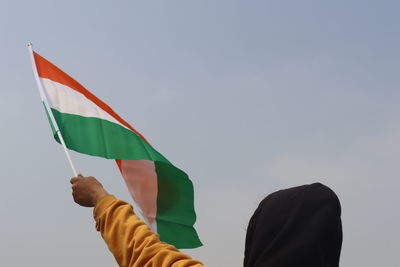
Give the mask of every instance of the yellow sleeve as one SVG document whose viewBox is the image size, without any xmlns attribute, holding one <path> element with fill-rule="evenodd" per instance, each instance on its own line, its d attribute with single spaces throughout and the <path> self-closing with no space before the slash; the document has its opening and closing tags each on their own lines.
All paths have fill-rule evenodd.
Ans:
<svg viewBox="0 0 400 267">
<path fill-rule="evenodd" d="M 101 232 L 102 236 L 116 260 L 121 267 L 140 267 L 144 266 L 152 267 L 198 267 L 203 266 L 201 262 L 192 259 L 187 255 L 181 252 L 171 245 L 160 241 L 158 234 L 153 233 L 146 224 L 135 215 L 131 206 L 127 203 L 117 199 L 111 195 L 107 195 L 98 202 L 94 210 L 94 217 L 96 221 L 96 229 Z"/>
</svg>

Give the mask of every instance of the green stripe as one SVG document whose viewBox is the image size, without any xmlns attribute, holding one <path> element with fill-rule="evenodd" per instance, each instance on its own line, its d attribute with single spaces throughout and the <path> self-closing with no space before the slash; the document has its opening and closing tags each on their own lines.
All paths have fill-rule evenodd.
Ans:
<svg viewBox="0 0 400 267">
<path fill-rule="evenodd" d="M 85 117 L 77 115 L 62 113 L 52 108 L 53 114 L 66 144 L 68 148 L 81 153 L 112 159 L 120 159 L 149 160 L 154 162 L 157 174 L 158 182 L 157 207 L 157 231 L 160 235 L 160 240 L 174 245 L 178 248 L 194 248 L 202 245 L 196 232 L 193 226 L 196 220 L 196 215 L 194 209 L 194 196 L 192 183 L 185 173 L 172 165 L 169 161 L 142 139 L 133 132 L 117 124 L 97 118 L 91 117 Z M 60 143 L 57 135 L 52 127 L 55 140 Z"/>
<path fill-rule="evenodd" d="M 155 162 L 155 165 L 158 178 L 157 212 L 156 221 L 157 219 L 157 231 L 160 235 L 161 241 L 171 244 L 173 244 L 178 248 L 195 248 L 201 246 L 202 244 L 193 226 L 196 220 L 196 216 L 194 208 L 194 194 L 192 182 L 191 182 L 186 173 L 171 165 L 160 162 Z"/>
<path fill-rule="evenodd" d="M 46 115 L 47 118 L 50 124 L 52 132 L 54 136 L 57 136 L 57 133 L 55 127 L 54 127 L 52 119 L 50 118 L 50 114 L 49 114 L 44 102 L 41 103 L 43 104 Z"/>
<path fill-rule="evenodd" d="M 52 108 L 53 114 L 66 144 L 69 149 L 82 153 L 112 159 L 125 159 L 144 160 L 159 161 L 171 164 L 168 160 L 137 135 L 133 132 L 115 123 L 92 117 L 85 117 L 77 115 L 62 113 Z M 55 133 L 54 138 L 59 142 L 58 137 Z"/>
</svg>

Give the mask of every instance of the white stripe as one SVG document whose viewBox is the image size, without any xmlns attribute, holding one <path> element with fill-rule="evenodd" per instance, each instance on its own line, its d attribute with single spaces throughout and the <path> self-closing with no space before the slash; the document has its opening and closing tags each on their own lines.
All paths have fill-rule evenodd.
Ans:
<svg viewBox="0 0 400 267">
<path fill-rule="evenodd" d="M 57 82 L 44 78 L 40 78 L 46 93 L 50 107 L 53 108 L 62 113 L 66 113 L 86 117 L 93 117 L 108 121 L 119 125 L 131 131 L 131 130 L 119 122 L 113 117 L 108 113 L 102 109 L 89 99 L 78 91 L 74 90 L 69 87 Z"/>
</svg>

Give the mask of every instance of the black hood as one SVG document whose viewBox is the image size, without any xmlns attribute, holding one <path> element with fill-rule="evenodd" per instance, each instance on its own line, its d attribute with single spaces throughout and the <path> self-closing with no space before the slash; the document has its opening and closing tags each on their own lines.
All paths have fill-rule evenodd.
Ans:
<svg viewBox="0 0 400 267">
<path fill-rule="evenodd" d="M 259 205 L 249 222 L 246 237 L 244 267 L 270 267 L 289 266 L 306 267 L 323 266 L 329 267 L 338 266 L 342 242 L 341 206 L 337 196 L 331 189 L 319 183 L 315 183 L 278 191 L 267 196 Z"/>
</svg>

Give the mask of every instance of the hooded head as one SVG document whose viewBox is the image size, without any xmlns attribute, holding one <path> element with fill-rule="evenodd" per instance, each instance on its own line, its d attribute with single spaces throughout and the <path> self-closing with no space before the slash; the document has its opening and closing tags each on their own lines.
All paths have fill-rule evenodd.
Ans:
<svg viewBox="0 0 400 267">
<path fill-rule="evenodd" d="M 341 207 L 337 196 L 330 188 L 318 183 L 278 191 L 269 195 L 261 202 L 250 220 L 247 231 L 245 249 L 244 267 L 273 267 L 286 266 L 329 267 L 338 266 L 342 242 Z"/>
</svg>

